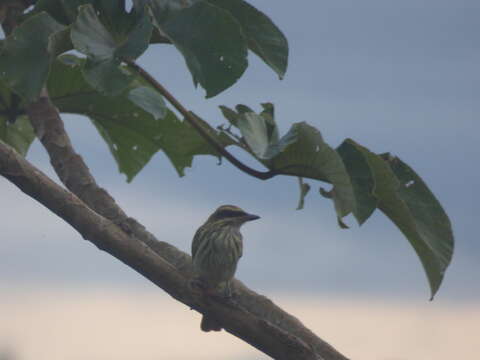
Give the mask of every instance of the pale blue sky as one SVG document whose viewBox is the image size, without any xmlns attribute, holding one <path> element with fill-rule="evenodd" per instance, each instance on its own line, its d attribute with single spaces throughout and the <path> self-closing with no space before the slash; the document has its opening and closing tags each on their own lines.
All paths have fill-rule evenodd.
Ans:
<svg viewBox="0 0 480 360">
<path fill-rule="evenodd" d="M 333 146 L 339 145 L 344 138 L 351 137 L 376 152 L 390 151 L 412 166 L 423 178 L 440 200 L 452 220 L 456 237 L 456 252 L 436 301 L 475 300 L 480 299 L 480 248 L 477 235 L 479 170 L 477 149 L 480 84 L 479 1 L 418 0 L 394 1 L 330 1 L 293 3 L 257 1 L 250 2 L 267 13 L 284 32 L 290 43 L 290 66 L 283 81 L 251 54 L 250 66 L 243 78 L 233 87 L 213 99 L 205 100 L 203 89 L 195 90 L 182 57 L 172 48 L 164 45 L 152 47 L 139 61 L 189 108 L 215 125 L 222 122 L 217 106 L 243 103 L 258 110 L 258 103 L 270 101 L 275 104 L 278 124 L 284 133 L 293 122 L 306 121 L 320 129 L 325 139 Z M 298 194 L 296 178 L 280 178 L 262 182 L 248 177 L 228 164 L 217 166 L 214 157 L 197 158 L 185 177 L 180 179 L 163 154 L 157 154 L 131 184 L 125 183 L 105 145 L 88 122 L 80 117 L 64 116 L 77 150 L 82 153 L 99 183 L 107 188 L 128 213 L 143 223 L 160 238 L 188 251 L 194 231 L 215 207 L 223 203 L 234 203 L 262 216 L 260 221 L 245 226 L 245 251 L 237 276 L 257 291 L 314 292 L 323 295 L 393 297 L 407 297 L 423 303 L 429 296 L 428 284 L 413 250 L 397 229 L 378 212 L 360 229 L 350 217 L 351 230 L 339 230 L 331 203 L 315 194 L 308 196 L 305 211 L 295 211 Z M 100 252 L 55 217 L 19 192 L 2 178 L 0 182 L 1 214 L 4 223 L 0 245 L 0 285 L 40 286 L 44 283 L 74 286 L 119 286 L 152 287 L 148 283 L 116 260 Z M 37 142 L 28 158 L 43 169 L 48 169 L 48 160 Z"/>
</svg>

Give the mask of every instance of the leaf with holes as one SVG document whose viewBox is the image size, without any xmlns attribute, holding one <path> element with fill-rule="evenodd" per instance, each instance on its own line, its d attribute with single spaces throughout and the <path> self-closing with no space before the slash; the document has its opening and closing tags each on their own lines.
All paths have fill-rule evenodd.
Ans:
<svg viewBox="0 0 480 360">
<path fill-rule="evenodd" d="M 162 33 L 166 34 L 175 46 L 182 54 L 191 73 L 195 85 L 200 84 L 206 91 L 207 98 L 215 96 L 235 83 L 247 68 L 247 41 L 237 20 L 227 11 L 202 1 L 196 3 L 192 6 L 180 10 L 167 8 L 164 1 L 155 0 L 151 4 L 152 11 L 156 20 L 155 24 Z"/>
<path fill-rule="evenodd" d="M 191 166 L 195 155 L 218 155 L 189 124 L 179 120 L 171 111 L 166 110 L 165 115 L 157 119 L 150 113 L 158 114 L 159 109 L 146 111 L 140 106 L 130 99 L 132 92 L 138 96 L 137 88 L 143 89 L 145 83 L 134 81 L 128 91 L 117 97 L 111 97 L 103 95 L 91 87 L 83 77 L 81 71 L 84 61 L 72 55 L 62 57 L 55 63 L 48 83 L 48 87 L 52 100 L 61 112 L 73 113 L 88 116 L 92 121 L 108 145 L 118 165 L 120 172 L 126 174 L 128 182 L 132 180 L 158 150 L 163 150 L 174 166 L 180 176 L 184 175 L 185 168 Z M 202 121 L 203 126 L 225 146 L 234 143 L 225 136 Z M 144 100 L 143 106 L 147 107 L 149 100 Z"/>
<path fill-rule="evenodd" d="M 284 78 L 288 63 L 288 43 L 286 38 L 277 26 L 273 23 L 269 17 L 246 2 L 242 0 L 207 0 L 209 3 L 229 11 L 232 15 L 240 24 L 248 42 L 248 47 L 276 72 L 280 78 Z"/>
<path fill-rule="evenodd" d="M 431 290 L 431 298 L 435 295 L 443 279 L 444 273 L 450 262 L 453 252 L 454 241 L 450 221 L 439 202 L 423 181 L 411 168 L 398 158 L 387 156 L 379 156 L 349 139 L 349 143 L 359 151 L 367 162 L 374 180 L 373 196 L 377 199 L 379 209 L 401 230 L 415 250 L 421 261 L 427 275 Z"/>
<path fill-rule="evenodd" d="M 453 254 L 454 244 L 453 232 L 449 218 L 436 198 L 423 181 L 410 167 L 397 157 L 387 157 L 381 160 L 376 159 L 373 167 L 377 173 L 382 171 L 384 180 L 378 183 L 374 194 L 379 198 L 379 209 L 387 215 L 405 235 L 415 250 L 420 259 L 425 270 L 430 284 L 432 300 L 442 283 L 445 271 L 449 265 Z"/>
</svg>

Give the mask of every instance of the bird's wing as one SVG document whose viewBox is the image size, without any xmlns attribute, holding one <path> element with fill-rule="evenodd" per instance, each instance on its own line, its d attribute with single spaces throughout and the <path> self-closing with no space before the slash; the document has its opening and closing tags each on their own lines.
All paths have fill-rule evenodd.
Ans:
<svg viewBox="0 0 480 360">
<path fill-rule="evenodd" d="M 203 227 L 200 227 L 196 232 L 192 241 L 191 249 L 192 257 L 196 257 L 195 256 L 199 247 L 200 241 L 203 235 Z"/>
<path fill-rule="evenodd" d="M 238 246 L 238 251 L 239 249 L 238 255 L 239 253 L 238 258 L 241 258 L 243 254 L 243 236 L 240 234 L 238 241 L 237 240 Z"/>
</svg>

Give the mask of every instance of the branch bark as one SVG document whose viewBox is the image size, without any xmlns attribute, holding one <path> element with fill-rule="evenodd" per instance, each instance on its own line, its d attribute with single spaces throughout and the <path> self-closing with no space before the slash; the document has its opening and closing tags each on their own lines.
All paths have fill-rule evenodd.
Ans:
<svg viewBox="0 0 480 360">
<path fill-rule="evenodd" d="M 38 201 L 72 226 L 87 240 L 91 241 L 100 249 L 114 256 L 144 276 L 163 289 L 173 297 L 194 309 L 215 319 L 229 332 L 276 359 L 285 360 L 321 359 L 332 360 L 346 360 L 346 358 L 303 326 L 299 321 L 276 306 L 268 299 L 255 293 L 236 280 L 234 286 L 237 296 L 234 303 L 206 296 L 202 293 L 192 289 L 188 284 L 192 274 L 190 256 L 182 254 L 185 260 L 184 268 L 178 269 L 143 242 L 125 233 L 118 225 L 95 212 L 75 195 L 61 187 L 27 161 L 6 144 L 0 141 L 0 174 L 9 180 L 25 193 Z"/>
</svg>

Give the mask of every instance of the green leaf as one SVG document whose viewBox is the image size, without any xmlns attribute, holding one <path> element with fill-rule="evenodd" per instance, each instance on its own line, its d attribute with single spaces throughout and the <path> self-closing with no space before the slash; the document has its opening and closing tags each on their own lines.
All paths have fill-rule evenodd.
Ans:
<svg viewBox="0 0 480 360">
<path fill-rule="evenodd" d="M 125 174 L 129 183 L 148 162 L 155 153 L 160 149 L 160 144 L 156 141 L 154 133 L 158 135 L 158 125 L 149 118 L 144 118 L 140 112 L 135 111 L 130 114 L 131 118 L 126 118 L 118 116 L 114 118 L 110 117 L 101 117 L 97 115 L 89 115 L 93 123 L 107 144 L 118 165 L 120 172 Z M 151 135 L 147 134 L 151 131 Z"/>
<path fill-rule="evenodd" d="M 387 174 L 384 183 L 378 184 L 375 192 L 380 198 L 379 208 L 392 220 L 408 239 L 419 257 L 427 274 L 431 290 L 431 300 L 433 298 L 442 283 L 445 271 L 451 261 L 454 247 L 454 240 L 450 220 L 439 202 L 420 177 L 406 164 L 398 158 L 394 157 L 380 165 L 380 160 L 376 160 L 375 168 L 380 170 Z"/>
<path fill-rule="evenodd" d="M 238 127 L 238 120 L 240 116 L 233 110 L 225 106 L 221 105 L 219 107 L 224 117 L 228 120 L 230 124 L 236 127 Z"/>
<path fill-rule="evenodd" d="M 165 124 L 164 136 L 160 140 L 163 150 L 169 158 L 180 176 L 184 176 L 184 168 L 191 167 L 194 156 L 199 155 L 212 155 L 220 159 L 220 155 L 199 135 L 197 131 L 193 128 L 185 121 L 181 121 L 176 118 Z M 235 144 L 229 137 L 222 133 L 220 133 L 194 114 L 205 130 L 220 144 L 224 147 Z"/>
<path fill-rule="evenodd" d="M 59 43 L 65 41 L 65 33 L 60 36 L 55 35 L 66 29 L 45 13 L 41 13 L 31 17 L 14 30 L 12 34 L 5 39 L 3 47 L 0 54 L 0 79 L 6 82 L 11 89 L 21 96 L 28 102 L 35 100 L 38 96 L 48 76 L 50 66 L 56 55 L 56 51 L 65 47 L 65 44 Z"/>
<path fill-rule="evenodd" d="M 261 116 L 251 112 L 242 114 L 238 123 L 238 127 L 248 145 L 254 154 L 258 159 L 265 160 L 271 159 L 275 155 L 278 153 L 277 147 L 278 139 L 272 138 L 271 133 L 269 135 L 267 123 Z"/>
<path fill-rule="evenodd" d="M 127 181 L 131 181 L 158 150 L 163 150 L 174 166 L 180 176 L 184 175 L 185 168 L 192 165 L 193 157 L 202 154 L 219 156 L 188 123 L 180 120 L 168 109 L 166 115 L 158 119 L 131 100 L 131 92 L 135 93 L 135 85 L 144 88 L 144 83 L 134 81 L 129 90 L 116 97 L 111 97 L 103 95 L 91 87 L 82 76 L 81 69 L 85 61 L 73 56 L 63 56 L 54 65 L 48 84 L 48 89 L 52 100 L 61 112 L 80 114 L 90 118 L 106 142 L 119 167 L 119 171 L 127 175 Z M 234 143 L 228 138 L 218 132 L 202 121 L 204 128 L 216 137 L 218 141 L 226 146 Z"/>
<path fill-rule="evenodd" d="M 277 73 L 280 78 L 284 77 L 288 64 L 288 43 L 286 38 L 277 26 L 272 22 L 270 18 L 243 0 L 208 0 L 209 3 L 229 11 L 241 25 L 247 39 L 249 48 Z"/>
<path fill-rule="evenodd" d="M 269 103 L 262 104 L 265 110 L 258 114 L 254 113 L 250 108 L 244 105 L 240 104 L 236 106 L 238 113 L 231 109 L 225 106 L 220 106 L 223 115 L 229 122 L 240 130 L 251 152 L 259 159 L 264 160 L 268 160 L 288 145 L 290 140 L 286 137 L 280 144 L 279 139 L 278 130 L 273 115 L 273 105 Z"/>
<path fill-rule="evenodd" d="M 0 140 L 10 145 L 19 153 L 23 156 L 26 156 L 28 150 L 35 137 L 33 129 L 28 119 L 25 115 L 25 102 L 16 93 L 12 92 L 6 84 L 0 81 Z"/>
<path fill-rule="evenodd" d="M 235 108 L 239 114 L 251 113 L 255 112 L 252 109 L 247 106 L 242 104 L 237 104 Z"/>
<path fill-rule="evenodd" d="M 279 171 L 285 174 L 310 178 L 322 181 L 327 181 L 333 185 L 333 199 L 338 216 L 343 217 L 349 214 L 354 209 L 354 197 L 351 182 L 342 160 L 336 151 L 329 146 L 323 139 L 319 131 L 306 123 L 295 123 L 291 128 L 289 132 L 280 139 L 278 147 L 279 152 L 270 161 L 269 168 Z"/>
<path fill-rule="evenodd" d="M 152 11 L 156 20 L 156 25 L 162 33 L 165 33 L 172 42 L 183 55 L 190 71 L 195 85 L 200 84 L 206 91 L 206 98 L 215 96 L 235 83 L 244 72 L 248 65 L 247 60 L 247 43 L 239 24 L 229 12 L 205 2 L 197 2 L 192 6 L 176 11 L 172 10 L 164 11 L 171 8 L 166 6 L 164 1 L 157 0 L 152 2 Z"/>
<path fill-rule="evenodd" d="M 103 61 L 98 61 L 87 59 L 82 70 L 84 76 L 91 86 L 100 92 L 112 96 L 117 96 L 126 90 L 133 80 L 134 77 L 127 69 L 120 67 L 120 61 L 114 59 L 110 59 Z"/>
<path fill-rule="evenodd" d="M 145 14 L 138 19 L 138 21 L 129 33 L 126 39 L 116 50 L 115 54 L 118 58 L 125 59 L 136 59 L 145 52 L 148 47 L 153 27 L 149 17 Z M 134 14 L 133 17 L 137 17 Z"/>
<path fill-rule="evenodd" d="M 378 200 L 378 207 L 401 230 L 415 250 L 421 261 L 427 275 L 431 290 L 431 298 L 435 295 L 443 279 L 444 273 L 450 262 L 453 251 L 453 235 L 448 217 L 437 200 L 420 177 L 407 165 L 397 158 L 384 159 L 352 141 L 350 141 L 362 154 L 367 161 L 373 175 L 375 183 L 373 194 Z"/>
<path fill-rule="evenodd" d="M 139 6 L 142 7 L 148 3 L 150 9 L 157 23 L 156 25 L 160 26 L 165 23 L 170 19 L 174 17 L 181 11 L 186 8 L 190 7 L 199 2 L 203 2 L 203 0 L 143 0 L 139 0 Z"/>
<path fill-rule="evenodd" d="M 48 46 L 48 51 L 52 56 L 51 60 L 53 61 L 57 56 L 63 53 L 73 49 L 73 45 L 71 41 L 70 34 L 70 28 L 66 28 L 50 35 Z"/>
<path fill-rule="evenodd" d="M 23 156 L 26 156 L 28 150 L 35 137 L 33 129 L 27 117 L 25 116 L 21 116 L 16 119 L 15 123 L 8 122 L 5 118 L 1 117 L 0 120 L 0 140 L 8 144 L 14 148 L 17 152 Z"/>
<path fill-rule="evenodd" d="M 130 84 L 134 77 L 130 73 L 120 66 L 122 59 L 135 59 L 145 51 L 149 44 L 152 28 L 149 18 L 146 14 L 140 15 L 136 13 L 127 14 L 122 8 L 118 18 L 109 18 L 103 13 L 105 20 L 109 24 L 108 28 L 103 24 L 93 5 L 85 5 L 80 7 L 77 19 L 72 25 L 71 38 L 75 49 L 87 55 L 88 59 L 83 69 L 85 78 L 97 90 L 113 96 L 122 93 Z M 118 23 L 125 24 L 127 30 L 123 29 L 116 31 L 110 29 L 119 29 Z"/>
<path fill-rule="evenodd" d="M 54 65 L 48 84 L 48 89 L 53 102 L 61 112 L 85 115 L 89 117 L 105 139 L 119 167 L 119 171 L 127 176 L 127 181 L 131 181 L 148 162 L 153 155 L 160 149 L 160 145 L 156 143 L 154 138 L 157 134 L 157 121 L 149 114 L 130 101 L 127 93 L 116 97 L 105 96 L 94 89 L 83 77 L 81 69 L 85 61 L 73 56 L 63 56 Z"/>
<path fill-rule="evenodd" d="M 110 60 L 114 57 L 117 46 L 116 42 L 114 38 L 101 22 L 93 6 L 89 5 L 85 5 L 80 7 L 78 16 L 76 20 L 72 25 L 71 38 L 76 50 L 77 50 L 98 61 Z"/>
<path fill-rule="evenodd" d="M 166 105 L 162 96 L 156 91 L 149 87 L 141 86 L 129 91 L 128 98 L 141 108 L 151 114 L 157 120 L 162 118 L 166 116 L 167 112 Z"/>
<path fill-rule="evenodd" d="M 347 139 L 337 149 L 337 151 L 341 157 L 348 173 L 351 181 L 355 198 L 353 213 L 360 225 L 364 223 L 371 215 L 377 207 L 377 199 L 373 196 L 373 192 L 375 183 L 373 176 L 367 161 L 362 151 L 353 140 Z"/>
<path fill-rule="evenodd" d="M 71 24 L 75 19 L 77 15 L 77 11 L 78 7 L 82 5 L 94 3 L 96 0 L 38 0 L 35 5 L 33 12 L 38 13 L 44 11 L 48 13 L 58 22 L 62 24 L 67 25 Z"/>
</svg>

